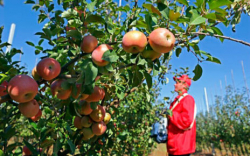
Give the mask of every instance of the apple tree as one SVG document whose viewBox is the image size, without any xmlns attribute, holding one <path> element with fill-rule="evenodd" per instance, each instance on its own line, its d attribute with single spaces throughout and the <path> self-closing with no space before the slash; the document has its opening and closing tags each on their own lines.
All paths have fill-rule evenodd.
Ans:
<svg viewBox="0 0 250 156">
<path fill-rule="evenodd" d="M 219 59 L 200 49 L 199 44 L 205 37 L 212 36 L 222 40 L 227 39 L 250 46 L 249 43 L 223 35 L 222 31 L 218 28 L 218 24 L 222 23 L 226 26 L 231 25 L 234 32 L 243 12 L 249 14 L 249 1 L 229 0 L 198 0 L 192 3 L 185 0 L 166 1 L 162 0 L 147 0 L 143 1 L 133 0 L 131 5 L 118 6 L 113 0 L 93 0 L 89 1 L 77 0 L 40 0 L 36 2 L 32 0 L 28 0 L 24 2 L 32 5 L 32 9 L 39 12 L 38 23 L 45 23 L 43 29 L 34 34 L 40 37 L 39 43 L 25 42 L 34 48 L 34 52 L 42 58 L 30 73 L 11 58 L 22 51 L 14 49 L 7 53 L 3 53 L 3 47 L 9 44 L 1 42 L 1 73 L 0 77 L 1 91 L 1 147 L 5 154 L 14 154 L 36 155 L 40 154 L 51 155 L 65 155 L 69 154 L 76 155 L 96 155 L 97 153 L 107 155 L 121 154 L 134 155 L 149 154 L 155 143 L 150 138 L 150 127 L 156 119 L 154 113 L 160 106 L 154 104 L 160 89 L 159 84 L 167 84 L 166 76 L 173 66 L 169 62 L 173 53 L 178 57 L 185 49 L 197 57 L 197 64 L 194 70 L 194 82 L 202 76 L 202 68 L 200 64 L 204 61 L 210 61 L 216 63 L 220 63 Z M 181 74 L 173 71 L 176 75 Z"/>
</svg>

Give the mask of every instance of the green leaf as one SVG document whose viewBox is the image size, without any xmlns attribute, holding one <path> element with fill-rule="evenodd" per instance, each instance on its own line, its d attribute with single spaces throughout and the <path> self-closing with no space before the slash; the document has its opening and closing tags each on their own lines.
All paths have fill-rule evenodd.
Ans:
<svg viewBox="0 0 250 156">
<path fill-rule="evenodd" d="M 65 90 L 67 90 L 71 88 L 71 84 L 67 81 L 63 81 L 61 85 L 61 87 Z"/>
<path fill-rule="evenodd" d="M 146 98 L 149 103 L 151 98 L 151 97 L 149 93 L 146 93 Z"/>
<path fill-rule="evenodd" d="M 98 68 L 95 67 L 92 62 L 89 62 L 85 70 L 84 69 L 85 75 L 85 85 L 91 84 L 95 79 L 97 76 L 98 72 Z"/>
<path fill-rule="evenodd" d="M 179 56 L 182 50 L 181 48 L 177 48 L 176 51 L 176 57 L 180 57 Z"/>
<path fill-rule="evenodd" d="M 38 155 L 39 154 L 37 150 L 35 149 L 33 145 L 32 145 L 28 142 L 25 140 L 23 140 L 23 141 L 28 148 L 32 153 L 32 155 Z"/>
<path fill-rule="evenodd" d="M 205 60 L 219 64 L 221 64 L 221 63 L 219 59 L 212 56 L 209 57 Z"/>
<path fill-rule="evenodd" d="M 161 14 L 158 9 L 157 9 L 151 4 L 143 4 L 142 6 L 147 9 L 148 9 L 149 13 L 154 13 L 160 16 L 161 16 Z"/>
<path fill-rule="evenodd" d="M 10 126 L 8 126 L 5 131 L 4 138 L 8 140 L 16 134 L 16 129 L 14 127 Z"/>
<path fill-rule="evenodd" d="M 216 27 L 214 27 L 210 28 L 215 32 L 213 33 L 223 36 L 223 34 L 220 29 Z M 219 38 L 222 43 L 224 40 L 223 38 Z"/>
<path fill-rule="evenodd" d="M 151 75 L 147 72 L 144 72 L 144 74 L 149 90 L 152 86 L 152 79 Z"/>
<path fill-rule="evenodd" d="M 214 13 L 209 13 L 204 16 L 204 17 L 208 18 L 206 19 L 216 20 L 216 14 Z"/>
<path fill-rule="evenodd" d="M 25 4 L 35 4 L 35 1 L 31 0 L 28 0 L 23 3 Z"/>
<path fill-rule="evenodd" d="M 97 0 L 95 0 L 92 2 L 87 4 L 87 7 L 91 13 L 92 12 L 94 11 L 94 8 L 97 2 Z"/>
<path fill-rule="evenodd" d="M 41 39 L 38 44 L 39 45 L 41 45 L 43 43 L 44 39 Z"/>
<path fill-rule="evenodd" d="M 77 15 L 77 11 L 73 9 L 69 9 L 65 11 L 64 11 L 61 16 L 63 18 L 69 18 L 73 17 Z"/>
<path fill-rule="evenodd" d="M 139 59 L 137 65 L 143 65 L 147 64 L 147 63 L 146 59 L 139 57 Z"/>
<path fill-rule="evenodd" d="M 79 40 L 81 40 L 82 36 L 80 32 L 76 30 L 71 30 L 67 32 L 67 37 L 71 37 L 75 38 Z"/>
<path fill-rule="evenodd" d="M 187 6 L 189 6 L 188 2 L 186 1 L 188 0 L 175 0 L 178 2 Z"/>
<path fill-rule="evenodd" d="M 194 81 L 197 81 L 202 75 L 202 71 L 203 73 L 201 66 L 198 64 L 197 64 L 194 70 L 193 71 L 193 72 L 195 75 L 193 78 Z"/>
<path fill-rule="evenodd" d="M 35 44 L 29 41 L 26 41 L 27 44 L 34 47 L 35 45 Z"/>
<path fill-rule="evenodd" d="M 190 25 L 197 25 L 205 22 L 206 20 L 207 19 L 201 16 L 197 16 L 192 18 L 191 17 Z"/>
<path fill-rule="evenodd" d="M 102 31 L 95 30 L 92 32 L 93 31 L 89 31 L 91 34 L 97 38 L 101 38 L 105 36 L 105 33 Z"/>
<path fill-rule="evenodd" d="M 102 57 L 102 59 L 107 61 L 110 62 L 116 62 L 119 58 L 119 56 L 114 52 L 116 51 L 112 51 L 112 52 L 109 50 L 105 52 L 104 53 Z"/>
<path fill-rule="evenodd" d="M 40 14 L 38 19 L 38 23 L 40 23 L 44 21 L 47 17 L 45 14 Z"/>
<path fill-rule="evenodd" d="M 96 109 L 99 104 L 98 102 L 91 102 L 91 109 L 94 110 Z"/>
<path fill-rule="evenodd" d="M 85 21 L 89 23 L 100 23 L 105 24 L 105 21 L 101 16 L 97 15 L 91 15 L 87 17 Z"/>
<path fill-rule="evenodd" d="M 166 7 L 166 5 L 162 3 L 158 3 L 158 5 L 157 6 L 162 16 L 166 18 L 167 19 L 168 19 L 169 9 L 167 5 Z"/>
<path fill-rule="evenodd" d="M 232 3 L 230 0 L 209 0 L 208 4 L 210 9 L 213 9 L 211 10 L 218 8 L 222 6 L 229 5 Z"/>
<path fill-rule="evenodd" d="M 205 5 L 205 0 L 196 0 L 196 2 L 194 4 L 198 7 L 196 8 L 200 8 L 204 9 Z"/>
<path fill-rule="evenodd" d="M 56 142 L 53 147 L 53 155 L 56 156 L 58 155 L 58 152 L 61 148 L 62 144 L 60 143 L 60 139 L 57 139 Z"/>
<path fill-rule="evenodd" d="M 150 32 L 153 31 L 153 27 L 152 16 L 150 14 L 146 14 L 145 17 L 146 22 L 147 26 L 147 30 Z"/>
</svg>

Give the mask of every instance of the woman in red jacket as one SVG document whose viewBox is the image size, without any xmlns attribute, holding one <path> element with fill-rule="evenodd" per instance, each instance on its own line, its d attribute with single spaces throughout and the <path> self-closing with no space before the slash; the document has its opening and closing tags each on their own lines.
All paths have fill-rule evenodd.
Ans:
<svg viewBox="0 0 250 156">
<path fill-rule="evenodd" d="M 183 75 L 179 78 L 173 77 L 176 82 L 175 87 L 175 91 L 179 94 L 171 104 L 170 106 L 170 110 L 179 98 L 179 103 L 174 108 L 172 111 L 172 117 L 168 116 L 168 128 L 167 126 L 168 133 L 167 150 L 169 154 L 169 156 L 190 156 L 190 154 L 195 152 L 196 144 L 196 128 L 195 115 L 196 111 L 194 98 L 190 95 L 187 95 L 187 92 L 191 84 L 191 80 L 187 75 Z"/>
</svg>

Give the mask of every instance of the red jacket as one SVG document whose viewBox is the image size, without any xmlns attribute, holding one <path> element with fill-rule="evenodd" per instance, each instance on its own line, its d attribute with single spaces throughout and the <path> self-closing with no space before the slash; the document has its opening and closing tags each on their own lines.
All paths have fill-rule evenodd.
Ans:
<svg viewBox="0 0 250 156">
<path fill-rule="evenodd" d="M 169 118 L 168 123 L 168 128 L 167 126 L 168 133 L 167 150 L 169 154 L 175 155 L 179 155 L 190 154 L 195 152 L 196 144 L 196 123 L 195 121 L 192 128 L 188 130 L 183 130 L 188 128 L 191 124 L 193 120 L 194 116 L 194 111 L 195 103 L 194 98 L 190 95 L 186 95 L 173 110 L 173 116 Z M 170 106 L 170 110 L 175 102 L 180 96 L 177 96 Z"/>
</svg>

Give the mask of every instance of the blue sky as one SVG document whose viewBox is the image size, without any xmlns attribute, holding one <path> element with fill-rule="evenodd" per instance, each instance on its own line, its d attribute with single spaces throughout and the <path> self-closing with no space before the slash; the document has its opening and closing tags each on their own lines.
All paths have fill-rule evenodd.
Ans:
<svg viewBox="0 0 250 156">
<path fill-rule="evenodd" d="M 208 62 L 203 62 L 201 65 L 203 69 L 203 76 L 197 81 L 192 83 L 189 93 L 194 96 L 198 107 L 198 111 L 202 109 L 205 110 L 205 105 L 203 99 L 205 86 L 207 88 L 209 104 L 212 100 L 212 96 L 216 94 L 221 94 L 220 85 L 220 81 L 222 82 L 223 92 L 225 92 L 224 88 L 225 86 L 225 77 L 226 75 L 228 85 L 232 84 L 231 69 L 234 73 L 235 87 L 240 88 L 244 86 L 244 82 L 241 64 L 243 60 L 248 85 L 250 88 L 250 47 L 232 41 L 226 40 L 222 43 L 217 38 L 208 37 L 199 43 L 199 45 L 201 50 L 211 53 L 214 56 L 220 59 L 222 64 L 220 65 Z M 15 33 L 13 43 L 13 47 L 18 48 L 23 50 L 24 54 L 22 57 L 22 64 L 25 64 L 28 70 L 31 70 L 35 65 L 37 56 L 34 53 L 34 48 L 29 46 L 24 42 L 29 41 L 36 43 L 39 41 L 38 36 L 33 35 L 42 29 L 44 23 L 40 24 L 37 23 L 38 13 L 32 10 L 32 5 L 26 5 L 23 0 L 4 0 L 4 7 L 0 7 L 0 26 L 4 25 L 5 28 L 3 34 L 3 41 L 7 41 L 10 29 L 11 23 L 15 23 L 16 25 Z M 229 36 L 238 39 L 243 40 L 250 43 L 250 17 L 246 15 L 243 15 L 240 24 L 236 26 L 236 31 L 235 33 L 231 31 L 231 27 L 226 28 L 223 24 L 219 25 L 225 36 Z M 198 61 L 194 55 L 184 50 L 177 59 L 174 54 L 170 62 L 174 68 L 185 67 L 189 67 L 191 71 L 194 69 Z M 172 79 L 172 75 L 168 75 L 170 81 L 166 86 L 162 86 L 162 90 L 160 98 L 161 99 L 165 96 L 173 97 L 171 91 L 174 91 L 174 82 Z M 13 59 L 19 60 L 19 56 L 17 56 Z M 192 71 L 190 75 L 193 76 Z"/>
</svg>

